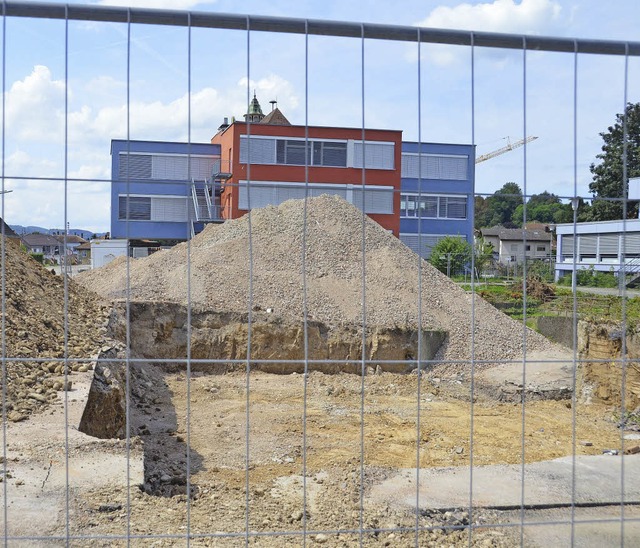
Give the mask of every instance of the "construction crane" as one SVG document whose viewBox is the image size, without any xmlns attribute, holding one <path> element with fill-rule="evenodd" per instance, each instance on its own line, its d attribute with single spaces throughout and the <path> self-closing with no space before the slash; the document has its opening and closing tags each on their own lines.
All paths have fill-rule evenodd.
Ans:
<svg viewBox="0 0 640 548">
<path fill-rule="evenodd" d="M 537 139 L 537 136 L 529 136 L 524 139 L 519 140 L 511 144 L 509 137 L 507 137 L 507 145 L 503 147 L 483 155 L 477 157 L 475 163 L 477 164 L 495 157 L 510 151 L 532 141 Z"/>
</svg>

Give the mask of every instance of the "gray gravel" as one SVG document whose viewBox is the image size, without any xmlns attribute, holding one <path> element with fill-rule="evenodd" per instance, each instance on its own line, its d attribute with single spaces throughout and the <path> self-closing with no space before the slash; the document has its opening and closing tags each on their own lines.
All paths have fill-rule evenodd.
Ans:
<svg viewBox="0 0 640 548">
<path fill-rule="evenodd" d="M 549 350 L 554 347 L 542 336 L 527 329 L 478 297 L 473 298 L 449 279 L 420 258 L 396 238 L 343 199 L 329 195 L 307 200 L 305 224 L 305 200 L 292 200 L 275 207 L 254 210 L 250 215 L 218 225 L 210 225 L 191 241 L 141 259 L 129 260 L 129 298 L 136 300 L 160 300 L 185 303 L 189 300 L 196 306 L 223 311 L 272 310 L 287 319 L 302 319 L 305 311 L 303 264 L 306 269 L 306 306 L 308 317 L 332 325 L 344 324 L 414 328 L 418 326 L 420 302 L 422 328 L 449 331 L 449 340 L 439 356 L 447 360 L 469 360 L 473 354 L 477 360 L 501 360 L 521 357 L 525 338 L 528 352 Z M 127 298 L 127 260 L 121 258 L 101 269 L 81 274 L 75 280 L 110 299 Z M 303 263 L 303 238 L 306 225 L 306 251 Z M 474 337 L 471 329 L 472 306 L 475 320 Z M 366 249 L 363 260 L 362 245 L 363 229 Z"/>
</svg>

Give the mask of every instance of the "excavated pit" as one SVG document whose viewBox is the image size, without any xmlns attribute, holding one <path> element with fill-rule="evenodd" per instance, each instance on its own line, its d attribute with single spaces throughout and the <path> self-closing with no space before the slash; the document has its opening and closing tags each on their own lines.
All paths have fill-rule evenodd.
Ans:
<svg viewBox="0 0 640 548">
<path fill-rule="evenodd" d="M 190 348 L 191 372 L 213 376 L 246 367 L 249 329 L 248 314 L 199 310 L 175 303 L 146 302 L 115 303 L 109 322 L 109 333 L 122 344 L 118 347 L 106 349 L 99 355 L 87 403 L 79 427 L 82 432 L 98 438 L 125 438 L 127 422 L 127 384 L 130 396 L 129 407 L 130 435 L 140 437 L 144 443 L 144 491 L 157 496 L 172 496 L 189 492 L 193 497 L 199 488 L 187 482 L 187 453 L 191 473 L 197 472 L 202 465 L 201 456 L 187 446 L 185 434 L 179 428 L 170 390 L 164 378 L 165 373 L 185 372 L 188 347 L 187 336 L 191 334 Z M 251 351 L 252 369 L 283 375 L 305 372 L 304 323 L 284 320 L 265 311 L 256 311 L 251 317 Z M 416 367 L 420 335 L 423 360 L 432 360 L 446 339 L 445 332 L 404 329 L 372 328 L 366 331 L 365 343 L 366 357 L 377 371 L 408 373 Z M 308 369 L 328 374 L 343 373 L 361 374 L 362 332 L 353 326 L 328 326 L 320 322 L 309 321 L 307 327 Z M 130 339 L 128 379 L 125 341 Z"/>
<path fill-rule="evenodd" d="M 190 330 L 190 359 L 197 360 L 190 365 L 192 370 L 214 374 L 245 366 L 237 363 L 247 359 L 248 340 L 250 335 L 252 368 L 274 374 L 302 373 L 305 369 L 305 326 L 303 322 L 289 321 L 263 310 L 252 313 L 250 334 L 248 314 L 191 309 L 190 315 L 186 306 L 176 303 L 144 301 L 125 303 L 116 303 L 111 317 L 110 328 L 114 337 L 124 343 L 127 338 L 127 316 L 129 320 L 130 351 L 137 356 L 149 359 L 176 360 L 186 360 L 188 352 L 187 337 Z M 419 345 L 422 353 L 421 360 L 432 360 L 448 336 L 445 332 L 397 328 L 372 327 L 367 329 L 365 340 L 365 358 L 371 362 L 371 366 L 386 372 L 407 373 L 416 367 Z M 330 374 L 342 372 L 359 374 L 361 370 L 363 340 L 361 329 L 348 325 L 331 326 L 315 321 L 309 321 L 306 325 L 308 369 Z"/>
</svg>

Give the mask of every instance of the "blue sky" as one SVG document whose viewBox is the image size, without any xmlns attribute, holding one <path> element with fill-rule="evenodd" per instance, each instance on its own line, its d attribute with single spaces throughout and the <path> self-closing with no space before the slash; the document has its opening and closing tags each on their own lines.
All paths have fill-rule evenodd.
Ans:
<svg viewBox="0 0 640 548">
<path fill-rule="evenodd" d="M 68 178 L 88 179 L 67 184 L 68 218 L 71 226 L 102 232 L 109 229 L 110 139 L 129 136 L 133 139 L 209 141 L 224 117 L 241 117 L 247 106 L 247 90 L 255 90 L 266 112 L 272 98 L 293 124 L 304 124 L 306 103 L 310 125 L 360 126 L 362 122 L 361 40 L 312 36 L 308 40 L 308 77 L 305 71 L 305 36 L 250 33 L 250 73 L 247 74 L 247 33 L 240 31 L 192 29 L 190 66 L 187 29 L 136 25 L 131 26 L 130 78 L 127 82 L 127 26 L 122 24 L 70 22 L 68 38 L 68 87 L 65 83 L 65 22 L 7 17 L 5 43 L 5 175 L 28 178 L 6 181 L 5 218 L 10 224 L 62 227 L 64 219 L 64 182 L 28 179 L 32 177 L 64 178 L 66 157 Z M 526 53 L 526 94 L 523 52 L 476 48 L 474 77 L 475 111 L 471 105 L 471 67 L 469 47 L 427 45 L 414 44 L 366 41 L 364 56 L 364 118 L 366 127 L 402 129 L 406 140 L 417 140 L 420 127 L 423 141 L 472 143 L 472 118 L 478 155 L 505 145 L 507 136 L 514 142 L 525 134 L 539 137 L 527 147 L 527 167 L 525 175 L 523 147 L 476 166 L 476 192 L 490 194 L 509 181 L 517 182 L 529 195 L 545 190 L 567 197 L 574 193 L 574 55 L 534 52 Z M 155 0 L 122 3 L 112 0 L 104 4 L 353 21 L 597 39 L 639 40 L 640 3 L 635 0 L 489 0 L 478 2 L 408 0 L 320 1 Z M 577 194 L 588 197 L 589 166 L 602 146 L 599 134 L 612 124 L 624 105 L 624 58 L 580 54 L 577 75 Z M 628 101 L 640 102 L 640 59 L 628 59 Z M 68 148 L 65 156 L 65 88 L 67 99 Z M 421 93 L 418 97 L 418 57 L 421 70 Z"/>
</svg>

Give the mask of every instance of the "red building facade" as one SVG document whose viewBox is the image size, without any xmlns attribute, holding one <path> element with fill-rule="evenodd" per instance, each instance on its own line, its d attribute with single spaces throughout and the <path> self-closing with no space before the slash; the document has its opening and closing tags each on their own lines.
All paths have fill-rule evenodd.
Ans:
<svg viewBox="0 0 640 548">
<path fill-rule="evenodd" d="M 255 96 L 243 121 L 223 124 L 211 142 L 220 146 L 221 159 L 218 172 L 213 175 L 221 184 L 220 200 L 221 214 L 224 219 L 236 218 L 246 213 L 250 208 L 277 205 L 288 199 L 325 194 L 338 194 L 363 210 L 374 220 L 398 237 L 400 229 L 400 199 L 402 131 L 291 125 L 276 107 L 265 117 Z"/>
</svg>

